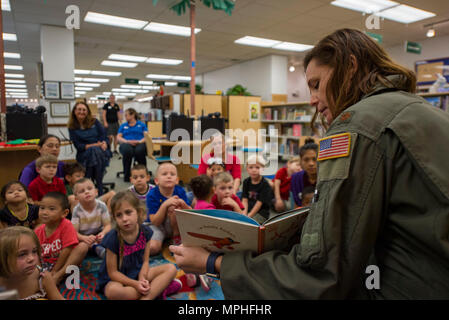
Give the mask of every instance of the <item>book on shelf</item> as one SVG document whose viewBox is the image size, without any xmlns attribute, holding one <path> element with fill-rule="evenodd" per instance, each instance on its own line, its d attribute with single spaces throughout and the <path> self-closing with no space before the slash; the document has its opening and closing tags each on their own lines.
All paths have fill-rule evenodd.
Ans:
<svg viewBox="0 0 449 320">
<path fill-rule="evenodd" d="M 278 110 L 273 110 L 273 120 L 278 120 Z"/>
<path fill-rule="evenodd" d="M 292 135 L 296 137 L 300 137 L 302 133 L 302 125 L 300 124 L 293 124 L 292 129 L 293 133 Z"/>
<path fill-rule="evenodd" d="M 304 208 L 299 208 L 281 213 L 267 220 L 262 224 L 249 217 L 235 212 L 223 210 L 184 210 L 176 209 L 175 212 L 178 225 L 183 246 L 191 247 L 194 246 L 200 246 L 210 251 L 229 252 L 248 250 L 259 254 L 271 250 L 287 250 L 292 243 L 292 239 L 297 238 L 300 234 L 303 225 L 309 212 L 309 207 Z"/>
<path fill-rule="evenodd" d="M 295 110 L 294 119 L 297 120 L 301 120 L 301 117 L 306 115 L 306 114 L 305 110 Z"/>
<path fill-rule="evenodd" d="M 267 120 L 272 120 L 272 112 L 271 108 L 264 108 L 264 119 Z"/>
<path fill-rule="evenodd" d="M 281 115 L 280 120 L 287 120 L 287 108 L 283 107 L 285 108 L 281 108 Z"/>
</svg>

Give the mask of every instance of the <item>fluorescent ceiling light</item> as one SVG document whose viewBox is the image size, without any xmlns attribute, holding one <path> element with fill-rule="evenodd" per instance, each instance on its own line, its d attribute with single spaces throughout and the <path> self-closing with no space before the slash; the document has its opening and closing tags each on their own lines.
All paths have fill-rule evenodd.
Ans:
<svg viewBox="0 0 449 320">
<path fill-rule="evenodd" d="M 159 89 L 161 87 L 157 86 L 142 86 L 142 89 L 155 90 Z"/>
<path fill-rule="evenodd" d="M 25 75 L 21 74 L 5 73 L 5 77 L 8 78 L 24 78 L 24 76 Z"/>
<path fill-rule="evenodd" d="M 10 3 L 9 0 L 1 0 L 2 7 L 2 11 L 11 11 Z"/>
<path fill-rule="evenodd" d="M 4 52 L 4 58 L 20 59 L 21 55 L 18 53 Z"/>
<path fill-rule="evenodd" d="M 387 19 L 406 24 L 411 23 L 432 17 L 433 17 L 437 14 L 419 9 L 406 5 L 400 5 L 395 7 L 382 11 L 378 13 L 379 16 Z"/>
<path fill-rule="evenodd" d="M 94 83 L 88 83 L 82 82 L 78 82 L 74 84 L 77 86 L 82 87 L 98 87 L 102 84 Z"/>
<path fill-rule="evenodd" d="M 24 99 L 28 98 L 28 95 L 19 95 L 15 94 L 15 95 L 10 96 L 10 98 L 17 98 Z"/>
<path fill-rule="evenodd" d="M 3 40 L 6 41 L 17 41 L 17 37 L 16 34 L 8 33 L 3 33 Z"/>
<path fill-rule="evenodd" d="M 110 81 L 110 79 L 100 78 L 81 78 L 84 79 L 80 81 L 89 82 L 95 82 L 106 83 Z"/>
<path fill-rule="evenodd" d="M 76 77 L 74 78 L 76 82 L 83 81 L 83 78 L 79 77 Z"/>
<path fill-rule="evenodd" d="M 182 81 L 190 81 L 191 79 L 191 77 L 189 76 L 174 76 L 170 79 Z"/>
<path fill-rule="evenodd" d="M 89 11 L 85 16 L 84 21 L 94 23 L 107 25 L 126 28 L 134 29 L 138 30 L 143 28 L 144 26 L 148 24 L 148 21 L 139 20 L 110 15 L 103 14 Z"/>
<path fill-rule="evenodd" d="M 146 63 L 156 64 L 173 65 L 178 65 L 182 63 L 183 61 L 184 60 L 171 59 L 167 59 L 150 57 L 147 61 L 146 59 Z"/>
<path fill-rule="evenodd" d="M 165 86 L 177 86 L 177 82 L 165 82 Z"/>
<path fill-rule="evenodd" d="M 308 45 L 296 43 L 286 42 L 281 42 L 281 43 L 276 45 L 271 48 L 276 49 L 292 51 L 295 51 L 300 52 L 308 50 L 314 47 L 312 45 Z"/>
<path fill-rule="evenodd" d="M 142 85 L 152 85 L 153 83 L 153 81 L 139 81 L 138 83 Z"/>
<path fill-rule="evenodd" d="M 21 80 L 9 79 L 5 79 L 5 83 L 25 83 L 25 80 Z"/>
<path fill-rule="evenodd" d="M 75 91 L 75 94 L 85 94 L 88 92 L 86 91 Z"/>
<path fill-rule="evenodd" d="M 147 73 L 146 78 L 161 79 L 172 79 L 173 76 L 169 75 L 152 74 L 148 74 Z"/>
<path fill-rule="evenodd" d="M 93 89 L 94 88 L 86 87 L 75 87 L 75 91 L 92 91 Z"/>
<path fill-rule="evenodd" d="M 236 43 L 240 44 L 253 46 L 268 47 L 272 47 L 275 45 L 280 43 L 281 41 L 274 40 L 249 36 L 246 36 L 241 38 L 234 41 Z"/>
<path fill-rule="evenodd" d="M 26 88 L 27 86 L 23 84 L 5 84 L 5 88 Z"/>
<path fill-rule="evenodd" d="M 148 90 L 136 89 L 133 89 L 129 90 L 130 92 L 141 93 L 147 93 L 150 91 Z"/>
<path fill-rule="evenodd" d="M 135 96 L 136 94 L 137 93 L 125 92 L 121 94 L 124 96 Z"/>
<path fill-rule="evenodd" d="M 175 25 L 165 24 L 153 22 L 151 22 L 143 29 L 146 31 L 162 33 L 176 35 L 182 36 L 186 36 L 186 37 L 190 36 L 191 31 L 190 27 L 187 27 Z M 199 28 L 195 28 L 194 32 L 196 34 L 202 30 Z"/>
<path fill-rule="evenodd" d="M 109 76 L 121 76 L 122 73 L 121 72 L 113 71 L 105 71 L 93 70 L 91 73 L 91 75 Z"/>
<path fill-rule="evenodd" d="M 24 93 L 22 92 L 27 92 L 27 89 L 16 89 L 8 88 L 7 87 L 6 92 L 20 92 Z"/>
<path fill-rule="evenodd" d="M 139 89 L 142 87 L 139 85 L 130 85 L 124 84 L 126 85 L 122 85 L 119 87 L 124 88 Z"/>
<path fill-rule="evenodd" d="M 151 101 L 153 98 L 153 96 L 148 96 L 150 97 L 140 98 L 142 99 L 137 99 L 138 102 Z"/>
<path fill-rule="evenodd" d="M 394 1 L 384 0 L 338 0 L 331 2 L 331 6 L 332 5 L 352 10 L 367 13 L 375 13 L 388 8 L 399 5 L 400 4 Z"/>
<path fill-rule="evenodd" d="M 130 91 L 129 89 L 119 88 L 113 88 L 112 91 L 115 92 L 113 91 L 120 92 L 130 92 Z"/>
<path fill-rule="evenodd" d="M 137 63 L 125 62 L 117 61 L 106 60 L 102 61 L 101 65 L 117 67 L 131 68 L 135 68 L 137 65 Z"/>
<path fill-rule="evenodd" d="M 148 58 L 149 57 L 135 56 L 130 55 L 114 54 L 110 54 L 108 57 L 108 59 L 117 60 L 129 61 L 134 62 L 145 62 Z"/>
<path fill-rule="evenodd" d="M 4 65 L 4 69 L 7 70 L 23 70 L 23 67 L 19 65 Z"/>
<path fill-rule="evenodd" d="M 91 72 L 91 70 L 75 69 L 74 72 L 76 74 L 90 74 Z"/>
<path fill-rule="evenodd" d="M 115 96 L 117 100 L 120 99 L 126 99 L 126 97 L 122 95 L 117 95 Z"/>
<path fill-rule="evenodd" d="M 111 92 L 102 92 L 103 95 L 110 96 L 111 94 Z"/>
</svg>

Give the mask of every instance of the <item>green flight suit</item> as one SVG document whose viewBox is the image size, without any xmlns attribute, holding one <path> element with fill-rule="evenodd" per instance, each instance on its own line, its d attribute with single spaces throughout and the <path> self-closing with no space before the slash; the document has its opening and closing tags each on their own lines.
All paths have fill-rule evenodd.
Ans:
<svg viewBox="0 0 449 320">
<path fill-rule="evenodd" d="M 301 242 L 293 247 L 289 253 L 273 251 L 257 256 L 249 252 L 225 253 L 221 267 L 221 280 L 224 296 L 228 299 L 335 299 L 358 298 L 383 299 L 449 299 L 449 113 L 434 107 L 418 96 L 401 91 L 394 91 L 378 86 L 375 91 L 363 97 L 361 101 L 345 110 L 333 121 L 326 134 L 328 136 L 349 132 L 351 137 L 350 154 L 344 157 L 320 161 L 317 186 L 317 201 L 312 204 L 311 210 L 302 230 Z M 373 272 L 366 273 L 367 266 L 373 264 L 379 267 L 380 274 L 380 289 L 368 290 L 364 282 Z"/>
</svg>

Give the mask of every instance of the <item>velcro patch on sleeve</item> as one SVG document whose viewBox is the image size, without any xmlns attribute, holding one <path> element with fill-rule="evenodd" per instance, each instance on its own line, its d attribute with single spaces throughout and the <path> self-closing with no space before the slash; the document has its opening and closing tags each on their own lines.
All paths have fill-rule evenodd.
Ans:
<svg viewBox="0 0 449 320">
<path fill-rule="evenodd" d="M 346 157 L 350 154 L 351 136 L 349 132 L 335 135 L 324 138 L 319 141 L 318 161 L 321 161 L 335 158 Z"/>
</svg>

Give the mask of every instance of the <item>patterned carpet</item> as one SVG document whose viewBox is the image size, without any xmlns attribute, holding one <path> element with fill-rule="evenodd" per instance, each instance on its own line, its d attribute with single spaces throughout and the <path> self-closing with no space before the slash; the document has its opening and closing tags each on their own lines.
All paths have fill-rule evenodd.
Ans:
<svg viewBox="0 0 449 320">
<path fill-rule="evenodd" d="M 84 260 L 80 269 L 80 289 L 67 289 L 64 282 L 61 284 L 60 291 L 65 298 L 69 300 L 106 300 L 105 296 L 95 291 L 96 283 L 100 266 L 102 261 L 98 257 L 88 256 Z M 213 281 L 210 291 L 206 293 L 199 285 L 199 287 L 191 288 L 186 285 L 184 271 L 178 268 L 177 278 L 181 280 L 183 286 L 180 291 L 176 294 L 169 296 L 167 300 L 225 300 L 221 288 L 220 281 L 216 280 Z M 156 256 L 150 258 L 150 266 L 155 266 L 167 263 L 171 263 L 175 264 L 175 262 L 169 251 L 167 246 L 165 246 L 162 253 Z"/>
</svg>

